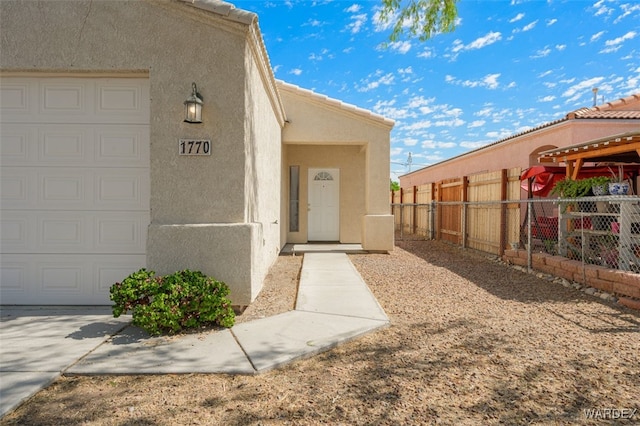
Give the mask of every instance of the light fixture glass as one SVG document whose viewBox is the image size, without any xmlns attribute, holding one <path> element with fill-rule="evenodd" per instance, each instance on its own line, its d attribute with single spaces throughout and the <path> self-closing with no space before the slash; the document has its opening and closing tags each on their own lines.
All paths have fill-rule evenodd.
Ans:
<svg viewBox="0 0 640 426">
<path fill-rule="evenodd" d="M 184 103 L 185 107 L 185 117 L 184 122 L 193 123 L 202 123 L 202 111 L 203 101 L 201 95 L 197 92 L 197 88 L 195 82 L 192 85 L 192 93 L 189 97 Z"/>
</svg>

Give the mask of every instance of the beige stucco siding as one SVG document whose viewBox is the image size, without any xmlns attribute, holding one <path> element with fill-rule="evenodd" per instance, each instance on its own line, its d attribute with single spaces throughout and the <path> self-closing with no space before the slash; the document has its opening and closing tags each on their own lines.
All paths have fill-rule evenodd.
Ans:
<svg viewBox="0 0 640 426">
<path fill-rule="evenodd" d="M 245 114 L 245 221 L 257 225 L 253 246 L 253 273 L 251 301 L 257 296 L 269 268 L 276 259 L 284 243 L 280 235 L 281 166 L 282 159 L 281 128 L 273 111 L 271 101 L 260 74 L 260 69 L 251 48 L 247 45 L 245 54 L 246 62 Z"/>
<path fill-rule="evenodd" d="M 277 105 L 264 80 L 273 79 L 267 64 L 259 65 L 262 44 L 255 26 L 236 22 L 177 0 L 89 1 L 4 1 L 0 2 L 0 22 L 3 35 L 0 42 L 0 67 L 3 73 L 77 77 L 108 76 L 116 78 L 135 75 L 148 77 L 150 88 L 150 132 L 151 218 L 147 246 L 147 267 L 162 275 L 186 267 L 200 270 L 230 285 L 232 302 L 241 305 L 249 304 L 257 294 L 269 265 L 274 261 L 281 244 L 279 224 L 273 224 L 279 218 L 281 149 Z M 202 125 L 184 123 L 184 101 L 191 93 L 191 82 L 196 83 L 204 102 Z M 209 139 L 212 146 L 210 156 L 178 156 L 179 138 Z"/>
</svg>

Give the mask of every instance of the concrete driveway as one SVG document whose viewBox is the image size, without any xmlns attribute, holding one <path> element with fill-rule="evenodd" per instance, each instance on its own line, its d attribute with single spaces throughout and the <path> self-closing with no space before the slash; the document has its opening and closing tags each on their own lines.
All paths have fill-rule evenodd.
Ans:
<svg viewBox="0 0 640 426">
<path fill-rule="evenodd" d="M 49 384 L 67 369 L 112 336 L 127 326 L 131 320 L 131 316 L 123 316 L 117 319 L 113 318 L 110 307 L 34 307 L 22 306 L 18 307 L 2 306 L 0 313 L 0 417 L 22 401 Z"/>
</svg>

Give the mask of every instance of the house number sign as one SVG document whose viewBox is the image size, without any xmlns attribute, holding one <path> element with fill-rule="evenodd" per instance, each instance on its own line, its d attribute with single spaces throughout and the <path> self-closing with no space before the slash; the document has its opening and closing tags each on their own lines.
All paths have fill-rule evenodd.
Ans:
<svg viewBox="0 0 640 426">
<path fill-rule="evenodd" d="M 211 140 L 179 139 L 179 155 L 211 155 Z"/>
</svg>

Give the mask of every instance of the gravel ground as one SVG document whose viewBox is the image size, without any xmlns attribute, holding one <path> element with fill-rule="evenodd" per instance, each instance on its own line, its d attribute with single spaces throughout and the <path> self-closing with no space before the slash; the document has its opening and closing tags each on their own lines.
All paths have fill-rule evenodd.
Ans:
<svg viewBox="0 0 640 426">
<path fill-rule="evenodd" d="M 299 361 L 277 370 L 254 376 L 198 375 L 63 377 L 2 420 L 0 424 L 57 425 L 305 425 L 327 424 L 348 425 L 499 425 L 640 424 L 640 313 L 491 261 L 485 256 L 433 241 L 404 241 L 390 254 L 350 255 L 352 260 L 392 321 L 391 326 L 309 359 Z M 292 309 L 301 257 L 281 257 L 271 271 L 260 297 L 237 320 L 245 321 Z"/>
</svg>

